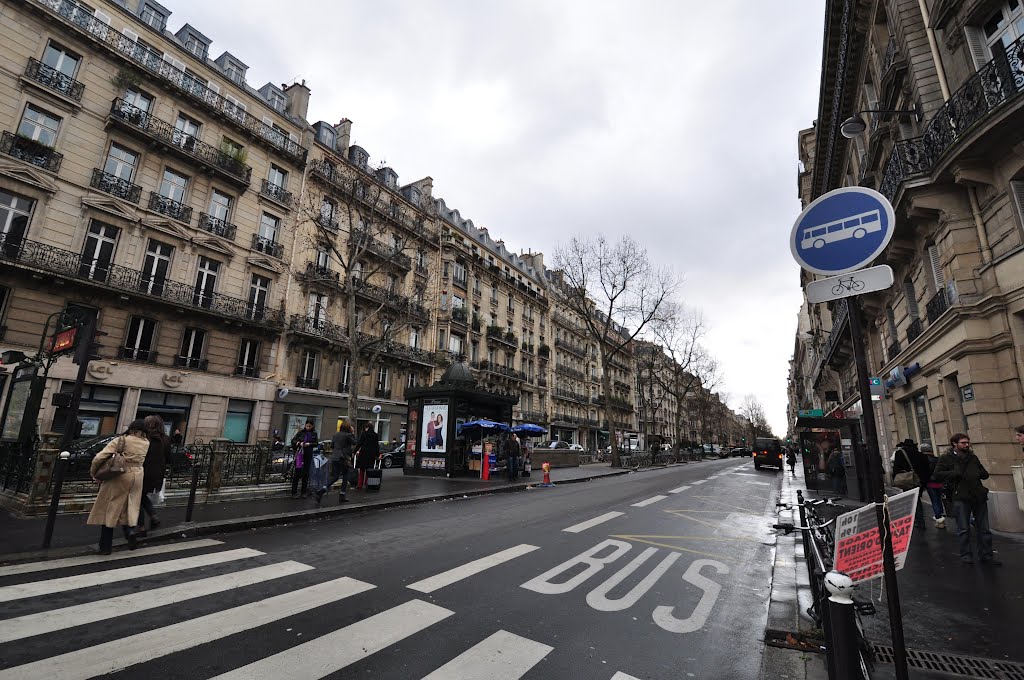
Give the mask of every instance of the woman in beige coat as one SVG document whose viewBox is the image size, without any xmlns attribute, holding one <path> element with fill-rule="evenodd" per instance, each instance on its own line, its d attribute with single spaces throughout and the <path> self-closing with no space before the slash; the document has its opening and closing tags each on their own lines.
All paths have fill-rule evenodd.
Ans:
<svg viewBox="0 0 1024 680">
<path fill-rule="evenodd" d="M 94 457 L 89 471 L 94 476 L 102 463 L 113 455 L 123 439 L 123 453 L 127 467 L 123 473 L 101 482 L 97 496 L 87 521 L 91 525 L 102 525 L 98 553 L 111 555 L 114 527 L 121 526 L 130 549 L 136 548 L 136 536 L 134 528 L 137 523 L 140 509 L 143 481 L 143 466 L 149 446 L 143 420 L 137 419 L 131 423 L 125 434 L 112 440 Z"/>
</svg>

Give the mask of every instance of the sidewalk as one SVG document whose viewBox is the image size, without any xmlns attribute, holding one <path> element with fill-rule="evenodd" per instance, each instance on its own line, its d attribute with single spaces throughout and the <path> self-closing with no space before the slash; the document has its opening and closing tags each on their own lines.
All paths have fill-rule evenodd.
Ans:
<svg viewBox="0 0 1024 680">
<path fill-rule="evenodd" d="M 339 504 L 336 490 L 325 496 L 320 509 L 312 498 L 292 498 L 284 487 L 278 495 L 262 498 L 195 505 L 191 523 L 185 523 L 186 506 L 172 506 L 157 508 L 162 524 L 159 530 L 150 532 L 146 541 L 151 542 L 173 537 L 205 535 L 304 520 L 319 519 L 343 514 L 459 497 L 501 492 L 519 491 L 542 482 L 543 473 L 539 470 L 513 484 L 501 479 L 485 481 L 468 478 L 405 476 L 400 468 L 384 470 L 384 479 L 380 492 L 348 490 L 349 503 Z M 85 525 L 87 513 L 57 515 L 50 551 L 40 551 L 47 516 L 20 518 L 0 509 L 0 561 L 62 556 L 82 553 L 84 547 L 91 547 L 98 539 L 98 527 Z M 609 467 L 605 462 L 571 468 L 557 468 L 550 471 L 554 484 L 581 482 L 596 478 L 626 474 L 629 470 Z"/>
<path fill-rule="evenodd" d="M 915 662 L 914 657 L 923 652 L 931 656 L 931 668 L 938 669 L 940 664 L 950 672 L 962 668 L 1000 661 L 1021 662 L 1024 658 L 1019 641 L 1019 631 L 1024 629 L 1024 591 L 1016 580 L 1024 570 L 1024 537 L 1007 534 L 995 534 L 995 548 L 1003 566 L 964 565 L 959 561 L 955 520 L 947 518 L 947 530 L 936 529 L 929 510 L 923 503 L 918 510 L 925 512 L 926 528 L 915 528 L 905 566 L 897 575 L 906 645 L 911 661 L 911 678 L 949 677 L 926 672 L 924 663 Z M 794 622 L 803 630 L 814 625 L 805 612 L 810 596 L 801 543 L 797 534 L 778 539 L 769 624 Z M 878 613 L 862 618 L 866 637 L 871 643 L 888 648 L 892 646 L 886 598 L 880 579 L 861 585 L 857 600 L 872 600 Z M 803 477 L 785 474 L 782 485 L 781 501 L 795 501 L 796 490 L 803 488 Z M 893 665 L 878 662 L 873 678 L 892 677 Z M 789 555 L 795 558 L 797 584 L 791 584 L 793 567 Z M 847 507 L 860 507 L 862 503 L 846 499 L 840 502 Z M 973 675 L 968 677 L 1016 677 L 993 674 L 989 676 Z M 805 492 L 806 499 L 820 497 L 813 492 Z M 981 657 L 980 663 L 961 657 Z M 804 677 L 820 677 L 809 671 Z"/>
</svg>

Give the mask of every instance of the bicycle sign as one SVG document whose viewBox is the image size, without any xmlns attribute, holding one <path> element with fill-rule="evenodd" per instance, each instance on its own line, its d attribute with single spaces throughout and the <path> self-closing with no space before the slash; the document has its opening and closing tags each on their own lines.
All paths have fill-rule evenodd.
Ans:
<svg viewBox="0 0 1024 680">
<path fill-rule="evenodd" d="M 832 275 L 849 273 L 869 264 L 884 251 L 892 237 L 895 225 L 894 211 L 888 200 L 878 192 L 864 187 L 843 187 L 820 196 L 803 210 L 793 226 L 790 239 L 791 252 L 802 268 L 815 274 Z"/>
<path fill-rule="evenodd" d="M 887 265 L 881 265 L 833 277 L 821 279 L 807 283 L 805 292 L 808 303 L 820 303 L 852 296 L 886 289 L 892 286 L 894 282 L 893 270 Z"/>
</svg>

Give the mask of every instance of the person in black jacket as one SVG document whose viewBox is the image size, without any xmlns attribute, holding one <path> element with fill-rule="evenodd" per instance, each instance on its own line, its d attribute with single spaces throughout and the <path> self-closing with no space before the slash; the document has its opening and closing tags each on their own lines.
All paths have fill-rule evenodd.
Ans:
<svg viewBox="0 0 1024 680">
<path fill-rule="evenodd" d="M 143 464 L 143 480 L 141 502 L 141 510 L 137 529 L 137 535 L 144 536 L 146 531 L 143 515 L 147 515 L 150 521 L 149 528 L 154 530 L 162 524 L 156 514 L 154 505 L 148 494 L 159 492 L 162 489 L 165 475 L 165 471 L 171 448 L 171 439 L 164 433 L 164 422 L 159 415 L 149 415 L 143 421 L 146 433 L 150 443 L 146 459 Z"/>
<path fill-rule="evenodd" d="M 919 490 L 918 502 L 922 501 L 926 494 L 926 485 L 931 479 L 931 468 L 927 456 L 920 451 L 914 441 L 907 438 L 895 449 L 892 460 L 892 471 L 894 475 L 904 472 L 912 471 L 918 476 Z M 923 513 L 919 510 L 915 514 L 915 527 L 924 528 L 925 522 Z"/>
<path fill-rule="evenodd" d="M 965 563 L 973 563 L 970 536 L 970 522 L 973 515 L 978 545 L 978 557 L 982 562 L 998 567 L 1002 563 L 994 558 L 992 537 L 988 520 L 987 503 L 988 491 L 982 482 L 990 475 L 970 447 L 970 439 L 966 434 L 956 433 L 950 439 L 952 448 L 939 459 L 932 474 L 932 478 L 945 483 L 950 490 L 956 516 L 961 560 Z"/>
<path fill-rule="evenodd" d="M 304 427 L 296 432 L 291 441 L 292 446 L 295 452 L 295 463 L 291 486 L 291 495 L 294 496 L 298 493 L 300 480 L 302 496 L 308 496 L 309 472 L 312 465 L 312 459 L 319 442 L 319 436 L 315 429 L 315 424 L 312 419 L 307 419 Z"/>
<path fill-rule="evenodd" d="M 364 488 L 367 476 L 366 471 L 373 466 L 375 461 L 380 457 L 379 441 L 373 424 L 368 422 L 365 426 L 356 448 L 356 466 L 358 470 L 358 478 L 356 488 L 359 489 Z"/>
<path fill-rule="evenodd" d="M 349 480 L 349 472 L 352 467 L 352 455 L 357 442 L 351 425 L 346 423 L 341 425 L 339 431 L 332 436 L 331 453 L 329 457 L 330 463 L 330 476 L 326 485 L 317 491 L 316 501 L 319 506 L 323 497 L 338 479 L 342 479 L 342 485 L 339 497 L 339 503 L 347 502 L 346 494 Z"/>
</svg>

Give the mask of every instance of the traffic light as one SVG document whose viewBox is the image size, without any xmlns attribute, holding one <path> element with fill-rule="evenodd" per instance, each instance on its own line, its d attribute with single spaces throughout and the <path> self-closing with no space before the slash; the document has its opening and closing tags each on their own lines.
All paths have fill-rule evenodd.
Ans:
<svg viewBox="0 0 1024 680">
<path fill-rule="evenodd" d="M 80 338 L 75 348 L 75 352 L 73 358 L 73 363 L 81 365 L 94 359 L 101 358 L 98 353 L 102 346 L 100 343 L 102 337 L 108 335 L 108 333 L 95 329 L 95 320 L 89 320 L 81 329 Z"/>
</svg>

